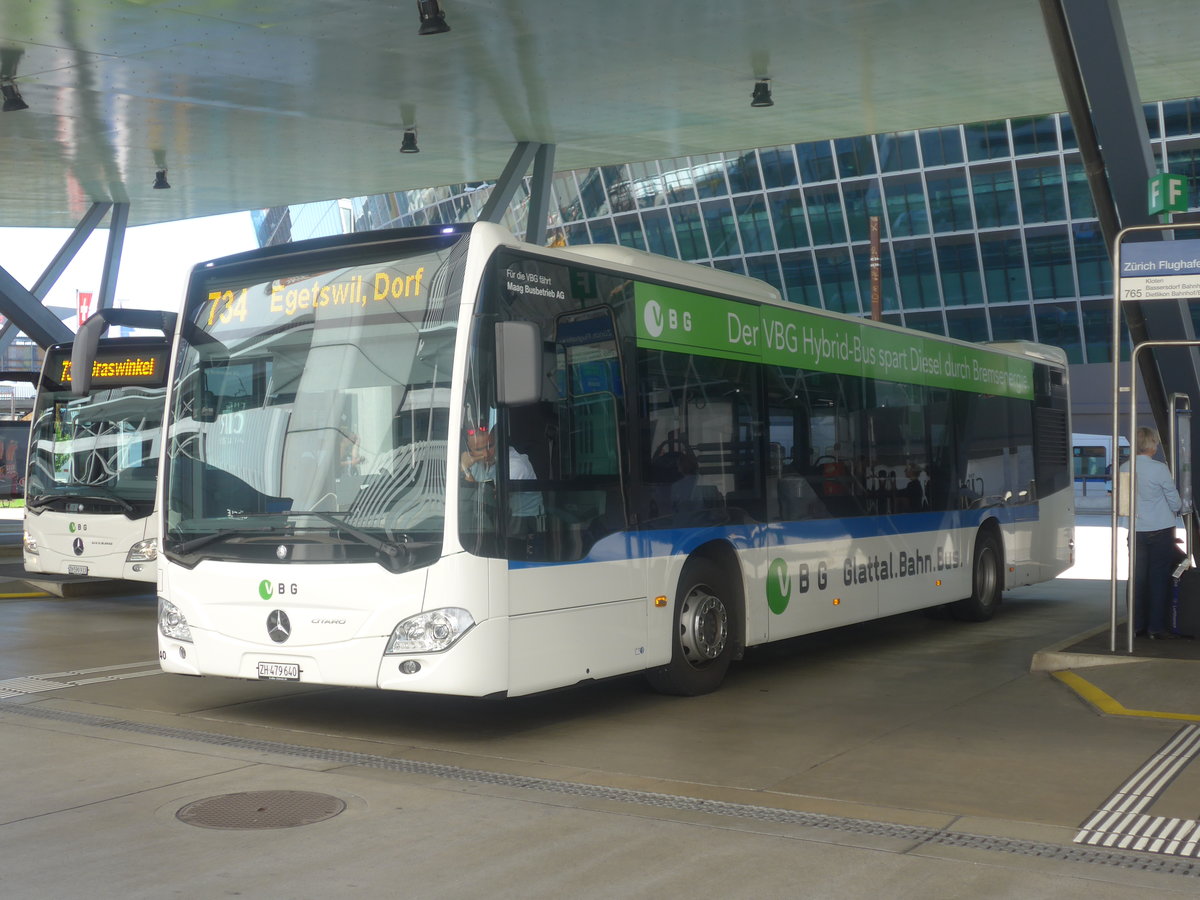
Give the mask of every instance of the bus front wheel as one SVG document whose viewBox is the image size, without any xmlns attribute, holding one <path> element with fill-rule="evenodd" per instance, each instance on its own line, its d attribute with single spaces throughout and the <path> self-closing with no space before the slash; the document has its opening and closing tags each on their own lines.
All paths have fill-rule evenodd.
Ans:
<svg viewBox="0 0 1200 900">
<path fill-rule="evenodd" d="M 697 556 L 686 563 L 680 577 L 673 616 L 672 660 L 667 666 L 647 671 L 646 675 L 652 687 L 661 693 L 685 696 L 693 696 L 711 692 L 719 687 L 728 669 L 734 650 L 734 594 L 728 575 L 712 560 Z"/>
<path fill-rule="evenodd" d="M 960 620 L 978 622 L 986 621 L 992 618 L 999 604 L 1002 590 L 1002 553 L 996 535 L 989 531 L 981 531 L 977 536 L 973 557 L 972 580 L 972 592 L 970 596 L 951 605 L 951 613 Z"/>
</svg>

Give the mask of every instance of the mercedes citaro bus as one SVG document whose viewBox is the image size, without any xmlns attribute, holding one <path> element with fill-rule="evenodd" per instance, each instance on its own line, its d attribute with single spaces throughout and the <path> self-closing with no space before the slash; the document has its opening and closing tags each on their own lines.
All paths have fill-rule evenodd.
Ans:
<svg viewBox="0 0 1200 900">
<path fill-rule="evenodd" d="M 364 233 L 271 247 L 196 266 L 179 323 L 168 401 L 160 504 L 162 519 L 158 631 L 161 666 L 171 672 L 465 695 L 516 695 L 642 671 L 659 690 L 685 695 L 712 691 L 746 647 L 923 607 L 946 606 L 964 620 L 991 617 L 1005 589 L 1053 578 L 1073 562 L 1073 507 L 1067 366 L 1061 350 L 1025 343 L 979 346 L 787 303 L 767 283 L 612 245 L 550 249 L 521 243 L 495 224 L 477 224 Z"/>
<path fill-rule="evenodd" d="M 46 352 L 32 415 L 26 477 L 23 558 L 26 571 L 33 574 L 155 581 L 158 525 L 155 509 L 162 422 L 175 314 L 138 310 L 100 310 L 86 321 L 72 343 L 53 345 Z M 163 333 L 157 336 L 100 337 L 109 324 L 148 325 Z M 77 369 L 71 359 L 74 352 L 89 360 Z"/>
</svg>

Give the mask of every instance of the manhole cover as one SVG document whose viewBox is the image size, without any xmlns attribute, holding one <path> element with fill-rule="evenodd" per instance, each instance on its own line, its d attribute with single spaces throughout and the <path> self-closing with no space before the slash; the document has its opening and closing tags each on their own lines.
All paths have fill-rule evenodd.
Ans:
<svg viewBox="0 0 1200 900">
<path fill-rule="evenodd" d="M 346 808 L 345 802 L 331 795 L 300 791 L 258 791 L 215 796 L 190 803 L 181 808 L 176 815 L 179 820 L 189 825 L 218 829 L 263 829 L 292 827 L 316 823 L 337 815 Z"/>
</svg>

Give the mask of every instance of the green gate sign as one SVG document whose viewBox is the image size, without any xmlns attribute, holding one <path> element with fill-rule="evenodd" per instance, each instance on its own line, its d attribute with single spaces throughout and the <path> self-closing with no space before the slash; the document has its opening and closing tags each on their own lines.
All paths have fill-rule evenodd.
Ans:
<svg viewBox="0 0 1200 900">
<path fill-rule="evenodd" d="M 1188 201 L 1185 176 L 1164 173 L 1148 179 L 1148 211 L 1150 215 L 1155 215 L 1174 212 L 1186 212 L 1188 208 Z"/>
</svg>

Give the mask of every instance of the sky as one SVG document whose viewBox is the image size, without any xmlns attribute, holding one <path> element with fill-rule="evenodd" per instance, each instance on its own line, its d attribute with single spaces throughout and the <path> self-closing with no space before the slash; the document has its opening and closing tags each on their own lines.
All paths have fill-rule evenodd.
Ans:
<svg viewBox="0 0 1200 900">
<path fill-rule="evenodd" d="M 189 274 L 195 263 L 258 247 L 248 211 L 239 213 L 127 228 L 114 298 L 116 306 L 177 311 L 181 305 Z M 0 228 L 0 266 L 25 287 L 30 289 L 70 235 L 69 229 Z M 106 220 L 94 232 L 46 297 L 46 305 L 75 309 L 77 292 L 99 294 L 109 234 Z"/>
</svg>

